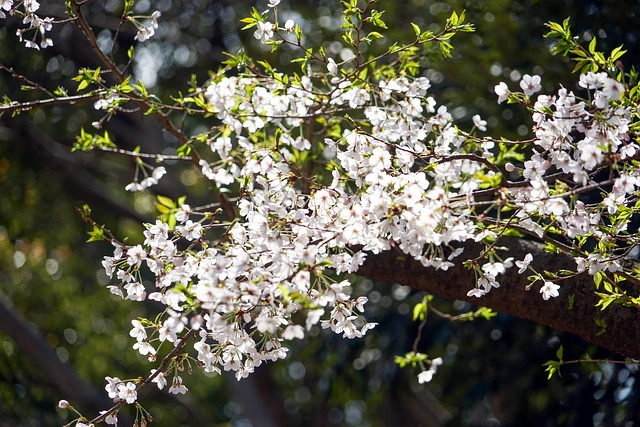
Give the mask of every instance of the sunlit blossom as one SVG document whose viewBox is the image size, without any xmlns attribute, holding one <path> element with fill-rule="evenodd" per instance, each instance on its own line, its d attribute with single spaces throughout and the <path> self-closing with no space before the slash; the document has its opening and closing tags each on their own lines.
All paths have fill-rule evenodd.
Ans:
<svg viewBox="0 0 640 427">
<path fill-rule="evenodd" d="M 259 21 L 256 26 L 257 28 L 254 33 L 254 37 L 264 43 L 268 42 L 273 36 L 273 24 L 270 22 L 265 22 Z M 279 4 L 279 0 L 278 1 Z"/>
<path fill-rule="evenodd" d="M 525 74 L 520 82 L 520 86 L 526 95 L 530 96 L 542 89 L 541 82 L 541 77 L 537 75 L 532 76 L 528 74 Z"/>
<path fill-rule="evenodd" d="M 555 283 L 546 280 L 540 290 L 541 295 L 542 293 L 542 298 L 545 300 L 559 296 L 559 294 L 558 290 L 561 286 L 554 284 Z"/>
<path fill-rule="evenodd" d="M 498 96 L 498 103 L 501 103 L 508 99 L 509 94 L 509 90 L 508 87 L 505 82 L 500 82 L 499 84 L 494 87 L 494 91 Z"/>
</svg>

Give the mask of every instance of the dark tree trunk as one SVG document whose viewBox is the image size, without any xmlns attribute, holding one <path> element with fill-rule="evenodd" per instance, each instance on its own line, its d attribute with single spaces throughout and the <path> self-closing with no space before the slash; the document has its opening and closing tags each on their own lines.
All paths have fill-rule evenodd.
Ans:
<svg viewBox="0 0 640 427">
<path fill-rule="evenodd" d="M 592 277 L 584 274 L 560 282 L 560 297 L 543 300 L 539 292 L 540 284 L 536 284 L 529 292 L 525 291 L 527 274 L 519 275 L 516 268 L 508 269 L 505 274 L 498 276 L 501 287 L 480 298 L 466 296 L 474 286 L 474 273 L 458 264 L 446 271 L 427 269 L 410 257 L 393 250 L 376 255 L 370 255 L 357 273 L 371 279 L 404 285 L 451 299 L 462 300 L 554 328 L 574 334 L 587 341 L 626 357 L 640 359 L 640 310 L 613 304 L 603 311 L 595 305 L 598 301 Z M 538 271 L 546 270 L 555 271 L 574 267 L 575 263 L 569 256 L 545 253 L 542 244 L 522 239 L 506 238 L 498 243 L 508 248 L 507 254 L 521 261 L 528 252 L 535 257 L 531 265 Z M 479 245 L 470 245 L 467 254 L 477 254 L 480 249 Z M 596 320 L 606 325 L 604 333 Z M 573 303 L 570 308 L 569 298 L 573 294 Z"/>
</svg>

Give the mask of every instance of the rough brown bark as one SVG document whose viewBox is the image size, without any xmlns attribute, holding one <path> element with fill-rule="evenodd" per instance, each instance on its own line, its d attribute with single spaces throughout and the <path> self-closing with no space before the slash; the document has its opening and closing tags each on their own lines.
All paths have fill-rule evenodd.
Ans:
<svg viewBox="0 0 640 427">
<path fill-rule="evenodd" d="M 462 300 L 554 328 L 574 334 L 587 341 L 626 357 L 640 360 L 640 310 L 611 304 L 604 312 L 595 306 L 598 300 L 592 279 L 586 273 L 561 282 L 560 297 L 544 301 L 539 293 L 540 285 L 535 285 L 530 291 L 526 292 L 527 274 L 519 275 L 515 266 L 497 278 L 502 285 L 482 298 L 467 297 L 467 292 L 474 287 L 474 273 L 459 265 L 444 271 L 425 268 L 417 261 L 396 251 L 389 251 L 376 255 L 370 255 L 357 273 L 371 279 L 404 285 L 450 299 Z M 541 244 L 521 239 L 507 238 L 499 244 L 508 248 L 508 256 L 513 256 L 515 260 L 522 260 L 527 253 L 532 253 L 534 260 L 531 265 L 538 271 L 545 269 L 553 271 L 575 267 L 574 261 L 567 256 L 545 253 Z M 596 319 L 606 322 L 606 331 L 601 334 L 601 327 L 596 324 Z M 569 296 L 575 295 L 573 306 L 569 310 Z M 469 253 L 478 253 L 479 247 L 471 247 Z"/>
</svg>

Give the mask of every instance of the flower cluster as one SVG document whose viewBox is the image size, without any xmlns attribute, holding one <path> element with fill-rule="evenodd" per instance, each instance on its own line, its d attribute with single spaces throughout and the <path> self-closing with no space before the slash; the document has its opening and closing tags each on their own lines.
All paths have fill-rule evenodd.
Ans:
<svg viewBox="0 0 640 427">
<path fill-rule="evenodd" d="M 443 362 L 442 358 L 434 358 L 430 364 L 429 369 L 423 370 L 418 376 L 418 382 L 422 384 L 423 383 L 430 382 L 437 371 L 437 369 Z"/>
<path fill-rule="evenodd" d="M 578 199 L 571 204 L 567 194 L 572 192 L 576 194 L 595 185 L 594 176 L 601 167 L 612 166 L 611 160 L 624 161 L 633 158 L 640 148 L 629 135 L 632 112 L 630 108 L 619 106 L 617 102 L 625 88 L 620 83 L 603 73 L 588 72 L 580 76 L 579 85 L 591 92 L 588 100 L 578 98 L 573 92 L 562 87 L 555 96 L 539 95 L 533 107 L 533 117 L 535 135 L 533 153 L 523 164 L 521 171 L 524 186 L 518 186 L 507 191 L 519 209 L 516 215 L 522 228 L 532 230 L 541 238 L 544 232 L 545 221 L 541 218 L 550 218 L 558 224 L 559 233 L 565 238 L 572 239 L 593 236 L 599 239 L 607 238 L 601 227 L 602 215 L 617 213 L 619 207 L 628 205 L 630 196 L 634 195 L 638 186 L 637 173 L 624 170 L 616 173 L 617 168 L 611 169 L 612 175 L 605 183 L 597 186 L 611 185 L 611 190 L 600 203 L 588 205 Z M 614 271 L 622 269 L 616 258 L 602 262 L 602 268 Z M 614 236 L 625 231 L 627 222 L 619 224 Z M 496 86 L 499 97 L 503 96 L 502 86 Z M 554 177 L 555 185 L 551 186 L 549 177 Z"/>
<path fill-rule="evenodd" d="M 358 84 L 337 71 L 327 77 L 310 74 L 287 84 L 283 75 L 275 74 L 270 79 L 254 76 L 220 76 L 203 90 L 209 109 L 227 130 L 207 138 L 211 160 L 200 159 L 201 172 L 219 188 L 239 186 L 238 217 L 229 224 L 183 205 L 175 211 L 176 226 L 172 229 L 163 221 L 146 225 L 144 244 L 128 247 L 116 242 L 114 254 L 103 262 L 110 277 L 115 273 L 121 284 L 110 287 L 114 293 L 136 302 L 150 298 L 166 306 L 165 317 L 145 324 L 133 320 L 134 349 L 153 360 L 163 342 L 174 343 L 189 329 L 200 338 L 192 345 L 205 372 L 234 371 L 238 379 L 245 377 L 264 362 L 286 357 L 286 340 L 302 338 L 315 324 L 349 338 L 360 337 L 374 326 L 362 318 L 366 297 L 350 297 L 350 281 L 333 279 L 335 274 L 357 272 L 368 252 L 377 253 L 395 247 L 429 267 L 448 270 L 462 250 L 452 244 L 468 241 L 494 241 L 498 234 L 476 213 L 476 193 L 501 172 L 497 167 L 487 169 L 486 164 L 494 158 L 493 141 L 476 142 L 456 126 L 448 109 L 428 94 L 432 83 L 426 78 L 386 78 L 369 85 Z M 629 110 L 613 105 L 620 95 L 603 75 L 586 74 L 580 81 L 595 93 L 591 105 L 562 88 L 556 96 L 539 96 L 533 109 L 534 129 L 533 155 L 521 165 L 507 168 L 521 179 L 500 192 L 502 198 L 491 203 L 508 203 L 515 211 L 509 226 L 541 236 L 551 219 L 560 225 L 566 238 L 598 234 L 599 214 L 579 201 L 570 205 L 565 194 L 550 187 L 547 175 L 561 172 L 571 178 L 572 189 L 590 186 L 591 174 L 612 153 L 625 158 L 634 154 L 637 146 L 627 138 Z M 295 157 L 315 149 L 299 126 L 319 111 L 329 116 L 352 110 L 362 111 L 361 125 L 344 126 L 320 142 L 324 158 L 332 164 L 327 184 L 309 189 L 291 177 L 296 174 Z M 513 258 L 502 259 L 493 250 L 476 270 L 477 284 L 468 295 L 480 297 L 499 285 L 498 277 L 515 264 Z M 616 177 L 611 195 L 603 202 L 611 213 L 626 203 L 625 196 L 635 191 L 635 174 Z M 557 284 L 540 276 L 540 295 L 546 300 L 559 295 Z M 520 85 L 527 97 L 540 90 L 540 77 L 525 75 Z M 119 383 L 109 390 L 121 400 L 136 400 L 128 384 Z M 521 274 L 530 268 L 531 256 L 515 262 Z M 436 361 L 419 376 L 426 383 L 438 367 Z M 144 265 L 155 277 L 154 283 L 145 283 L 140 272 Z M 601 258 L 601 269 L 616 269 L 616 260 Z M 486 123 L 479 116 L 472 118 L 476 130 L 486 130 Z M 182 380 L 175 376 L 171 391 L 183 392 Z M 219 226 L 227 227 L 224 239 L 211 238 Z M 153 380 L 160 387 L 167 385 L 163 372 Z M 510 95 L 501 83 L 495 90 L 500 97 Z M 592 268 L 596 260 L 588 258 L 584 263 Z"/>
<path fill-rule="evenodd" d="M 346 338 L 360 338 L 376 325 L 365 318 L 367 297 L 355 293 L 348 274 L 358 272 L 368 255 L 394 249 L 428 267 L 446 270 L 461 262 L 472 270 L 476 280 L 466 295 L 480 298 L 500 286 L 500 277 L 515 266 L 539 290 L 535 297 L 547 300 L 560 296 L 562 277 L 586 272 L 601 281 L 602 274 L 621 272 L 626 248 L 639 243 L 627 231 L 640 184 L 640 173 L 632 161 L 640 149 L 630 130 L 639 112 L 626 103 L 626 86 L 602 71 L 582 73 L 576 93 L 563 87 L 552 95 L 537 95 L 543 89 L 541 76 L 525 74 L 519 83 L 520 92 L 512 92 L 504 81 L 494 87 L 499 102 L 520 102 L 531 109 L 533 139 L 526 141 L 497 140 L 478 136 L 489 124 L 478 114 L 471 116 L 468 131 L 455 121 L 448 107 L 437 103 L 430 79 L 409 68 L 392 71 L 357 56 L 338 62 L 325 53 L 303 48 L 303 74 L 282 74 L 265 63 L 232 56 L 227 67 L 170 108 L 202 113 L 210 129 L 184 138 L 183 147 L 203 143 L 191 158 L 219 200 L 201 208 L 160 196 L 162 219 L 144 225 L 144 242 L 131 246 L 104 232 L 115 250 L 102 262 L 113 294 L 135 302 L 153 300 L 163 308 L 157 318 L 132 320 L 133 349 L 155 362 L 169 349 L 169 357 L 144 382 L 107 377 L 106 392 L 117 402 L 135 403 L 140 382 L 151 383 L 174 394 L 188 391 L 178 373 L 188 350 L 206 373 L 233 372 L 238 380 L 247 377 L 261 364 L 286 357 L 288 340 L 301 339 L 313 328 L 327 329 Z M 503 255 L 499 241 L 507 232 L 545 241 L 552 248 L 556 245 L 576 260 L 576 271 L 538 272 L 532 253 L 521 259 Z M 291 21 L 277 24 L 278 0 L 269 0 L 267 12 L 244 19 L 258 41 L 278 47 L 293 31 L 301 48 L 300 28 Z M 164 156 L 133 152 L 137 170 L 126 191 L 142 191 L 157 183 L 167 172 L 164 166 L 145 164 L 141 158 L 153 158 L 160 164 Z M 120 112 L 119 106 L 134 99 L 124 85 L 105 90 L 93 106 L 109 119 Z M 408 46 L 397 45 L 382 58 L 392 64 L 405 64 L 417 44 L 449 39 L 426 32 Z M 155 33 L 159 11 L 148 17 L 128 17 L 138 27 L 137 40 L 145 41 Z M 36 20 L 37 1 L 23 1 L 25 20 L 43 36 L 48 24 Z M 429 382 L 443 359 L 435 358 L 426 369 L 422 355 L 419 383 Z M 463 249 L 468 245 L 484 249 L 470 260 Z M 15 11 L 10 0 L 1 1 L 0 10 Z M 365 20 L 347 18 L 345 26 Z M 136 19 L 149 19 L 145 26 Z"/>
<path fill-rule="evenodd" d="M 112 113 L 119 105 L 126 101 L 126 98 L 122 97 L 115 91 L 109 91 L 104 98 L 97 100 L 94 104 L 94 108 L 97 110 L 102 110 L 107 111 Z"/>
<path fill-rule="evenodd" d="M 134 38 L 140 42 L 144 42 L 154 36 L 155 32 L 158 27 L 158 20 L 161 16 L 161 12 L 156 10 L 150 16 L 146 17 L 129 17 L 129 19 L 137 28 L 137 32 Z M 138 20 L 143 18 L 147 18 L 149 22 L 144 24 Z"/>
<path fill-rule="evenodd" d="M 137 178 L 126 186 L 125 190 L 133 192 L 141 191 L 152 186 L 157 184 L 160 179 L 166 174 L 166 169 L 162 166 L 158 166 L 160 167 L 153 168 L 150 175 L 144 169 L 146 177 L 142 181 L 138 181 Z"/>
<path fill-rule="evenodd" d="M 187 330 L 197 332 L 198 339 L 192 346 L 205 372 L 233 371 L 238 379 L 246 377 L 264 362 L 286 357 L 286 341 L 302 338 L 315 324 L 348 338 L 359 338 L 374 326 L 363 318 L 367 297 L 351 297 L 351 282 L 334 278 L 336 274 L 357 272 L 369 252 L 378 253 L 394 246 L 428 266 L 447 270 L 462 251 L 451 247 L 452 243 L 483 239 L 486 232 L 478 227 L 473 207 L 474 193 L 482 184 L 483 161 L 491 156 L 491 144 L 466 145 L 464 135 L 454 126 L 452 116 L 428 94 L 432 83 L 425 77 L 381 79 L 373 86 L 360 86 L 337 74 L 328 85 L 312 74 L 286 84 L 283 78 L 266 79 L 249 76 L 222 76 L 209 84 L 204 92 L 210 110 L 231 133 L 213 133 L 207 140 L 210 160 L 200 159 L 201 172 L 219 187 L 240 186 L 236 220 L 228 224 L 182 204 L 175 212 L 176 227 L 172 229 L 163 221 L 146 225 L 144 244 L 129 247 L 114 241 L 115 252 L 103 262 L 108 275 L 117 277 L 120 283 L 111 287 L 112 292 L 133 301 L 152 299 L 166 306 L 165 316 L 155 321 L 133 321 L 134 349 L 153 360 L 165 341 L 174 345 Z M 357 108 L 371 128 L 346 127 L 321 141 L 323 156 L 334 165 L 327 178 L 331 183 L 308 191 L 293 178 L 295 155 L 315 149 L 299 126 L 317 110 L 332 114 Z M 479 286 L 498 286 L 496 277 L 512 264 L 510 260 L 485 264 Z M 145 266 L 155 277 L 154 283 L 145 283 L 141 270 Z M 212 238 L 219 226 L 227 227 L 224 240 Z M 161 388 L 166 384 L 164 373 L 158 373 L 153 381 Z M 421 374 L 421 381 L 435 372 L 436 365 Z M 174 380 L 172 389 L 181 391 L 181 380 Z M 479 129 L 487 124 L 478 117 L 474 121 Z M 275 135 L 266 131 L 272 128 L 281 130 Z"/>
<path fill-rule="evenodd" d="M 52 29 L 53 18 L 49 17 L 41 17 L 36 13 L 40 7 L 39 1 L 33 0 L 25 0 L 14 6 L 14 0 L 2 0 L 0 3 L 0 19 L 6 17 L 5 11 L 12 15 L 16 14 L 22 17 L 22 23 L 27 27 L 16 30 L 16 34 L 21 42 L 24 42 L 26 47 L 38 50 L 53 45 L 53 40 L 45 34 Z M 26 37 L 27 33 L 31 35 L 30 38 Z"/>
</svg>

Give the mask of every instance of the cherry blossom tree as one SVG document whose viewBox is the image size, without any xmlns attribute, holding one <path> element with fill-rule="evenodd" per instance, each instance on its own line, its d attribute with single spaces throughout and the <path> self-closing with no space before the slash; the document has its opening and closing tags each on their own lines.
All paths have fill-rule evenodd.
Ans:
<svg viewBox="0 0 640 427">
<path fill-rule="evenodd" d="M 1 1 L 1 14 L 20 18 L 22 25 L 16 35 L 27 49 L 46 49 L 57 42 L 49 35 L 54 25 L 76 25 L 101 63 L 98 67 L 81 69 L 74 78 L 78 87 L 35 88 L 38 100 L 3 99 L 0 114 L 18 114 L 52 105 L 89 103 L 99 115 L 90 129 L 81 129 L 73 148 L 78 151 L 99 150 L 132 157 L 135 166 L 125 190 L 144 193 L 170 177 L 171 168 L 191 167 L 209 187 L 209 203 L 196 206 L 186 197 L 157 196 L 158 220 L 146 224 L 136 245 L 96 221 L 87 205 L 79 212 L 90 226 L 90 240 L 110 242 L 112 250 L 101 263 L 111 282 L 106 293 L 134 302 L 155 301 L 156 317 L 131 319 L 132 349 L 150 360 L 149 373 L 136 378 L 105 377 L 105 391 L 115 404 L 94 416 L 78 414 L 74 425 L 114 424 L 123 405 L 135 405 L 137 424 L 151 420 L 137 394 L 142 387 L 156 387 L 177 395 L 188 392 L 183 372 L 198 369 L 213 375 L 230 370 L 241 381 L 263 364 L 285 358 L 290 344 L 315 328 L 327 329 L 347 339 L 359 339 L 377 326 L 366 317 L 367 296 L 354 291 L 355 274 L 489 307 L 464 314 L 469 319 L 505 312 L 570 332 L 630 359 L 640 358 L 638 283 L 637 189 L 640 185 L 636 136 L 639 114 L 638 76 L 619 67 L 622 46 L 607 54 L 598 51 L 596 38 L 585 48 L 573 39 L 569 22 L 547 24 L 555 53 L 571 57 L 576 63 L 576 87 L 543 94 L 541 76 L 525 74 L 517 85 L 495 82 L 496 101 L 519 104 L 530 112 L 533 139 L 514 140 L 486 135 L 488 122 L 474 115 L 472 129 L 456 124 L 449 106 L 438 103 L 425 72 L 432 58 L 449 58 L 457 33 L 474 31 L 463 13 L 453 13 L 439 31 L 425 30 L 413 23 L 413 41 L 392 43 L 384 39 L 387 26 L 374 1 L 344 0 L 340 56 L 308 43 L 302 28 L 291 19 L 279 19 L 279 0 L 241 20 L 248 32 L 274 55 L 292 51 L 299 71 L 284 74 L 267 60 L 256 60 L 241 51 L 233 54 L 205 80 L 186 83 L 183 91 L 163 100 L 150 91 L 100 43 L 85 16 L 83 2 L 68 1 L 65 18 L 40 16 L 38 1 Z M 125 150 L 108 131 L 110 120 L 139 109 L 178 142 L 174 151 Z M 119 24 L 135 26 L 137 44 L 153 38 L 162 14 L 135 15 L 132 1 L 125 1 Z M 430 382 L 444 360 L 416 349 L 395 359 L 399 365 L 418 367 L 417 382 Z M 424 323 L 432 307 L 428 296 L 414 308 L 414 319 Z M 546 364 L 550 376 L 566 364 L 560 347 L 557 360 Z M 8 70 L 17 82 L 30 82 L 17 71 Z M 73 410 L 73 402 L 62 400 L 59 408 Z M 133 46 L 127 54 L 130 61 L 136 56 Z M 366 53 L 375 44 L 380 53 Z"/>
</svg>

